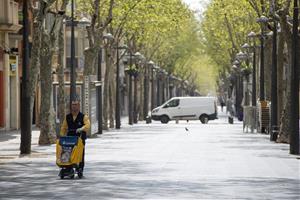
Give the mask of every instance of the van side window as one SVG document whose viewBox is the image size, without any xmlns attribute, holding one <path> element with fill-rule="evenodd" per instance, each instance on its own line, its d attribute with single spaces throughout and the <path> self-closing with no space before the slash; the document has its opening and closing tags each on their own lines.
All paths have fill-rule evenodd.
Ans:
<svg viewBox="0 0 300 200">
<path fill-rule="evenodd" d="M 167 107 L 177 107 L 179 104 L 180 99 L 179 101 L 179 99 L 175 99 L 171 101 L 167 104 L 166 108 Z"/>
</svg>

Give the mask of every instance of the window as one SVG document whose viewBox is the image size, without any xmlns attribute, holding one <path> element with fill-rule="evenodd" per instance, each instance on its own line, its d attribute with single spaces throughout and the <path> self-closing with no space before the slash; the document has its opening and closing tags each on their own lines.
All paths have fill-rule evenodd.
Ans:
<svg viewBox="0 0 300 200">
<path fill-rule="evenodd" d="M 179 99 L 175 99 L 173 100 L 168 103 L 167 103 L 165 107 L 177 107 L 179 104 Z"/>
</svg>

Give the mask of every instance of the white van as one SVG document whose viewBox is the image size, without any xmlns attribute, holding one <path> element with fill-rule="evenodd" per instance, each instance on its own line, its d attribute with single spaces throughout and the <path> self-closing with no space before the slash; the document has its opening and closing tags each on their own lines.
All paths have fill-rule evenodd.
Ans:
<svg viewBox="0 0 300 200">
<path fill-rule="evenodd" d="M 159 120 L 163 123 L 167 123 L 171 120 L 181 119 L 186 120 L 200 120 L 203 124 L 211 120 L 217 119 L 217 103 L 215 97 L 174 97 L 169 100 L 160 106 L 152 110 L 151 116 L 153 120 Z"/>
</svg>

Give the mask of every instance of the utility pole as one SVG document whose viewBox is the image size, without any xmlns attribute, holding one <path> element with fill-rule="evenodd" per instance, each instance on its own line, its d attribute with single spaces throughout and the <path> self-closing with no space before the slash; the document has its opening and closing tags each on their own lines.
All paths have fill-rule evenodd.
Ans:
<svg viewBox="0 0 300 200">
<path fill-rule="evenodd" d="M 252 67 L 253 65 L 252 76 L 252 106 L 256 106 L 256 44 L 254 41 L 253 48 L 253 62 Z"/>
<path fill-rule="evenodd" d="M 298 19 L 299 15 L 298 0 L 294 0 L 293 22 L 292 54 L 292 59 L 291 80 L 291 106 L 293 106 L 293 108 L 291 108 L 291 117 L 290 121 L 291 121 L 290 143 L 290 153 L 298 155 L 299 153 L 299 76 L 298 78 L 299 70 L 299 60 L 298 55 L 299 48 L 298 29 L 299 23 Z"/>
<path fill-rule="evenodd" d="M 155 101 L 155 95 L 156 97 L 155 92 L 155 88 L 154 73 L 154 69 L 152 65 L 151 68 L 151 109 L 152 111 L 155 107 L 156 106 Z"/>
<path fill-rule="evenodd" d="M 148 114 L 149 106 L 149 69 L 152 67 L 151 64 L 147 63 L 145 65 L 145 70 L 144 87 L 144 106 L 143 110 L 144 116 L 144 120 L 146 120 Z"/>
<path fill-rule="evenodd" d="M 100 84 L 97 88 L 98 92 L 97 90 L 98 106 L 97 104 L 98 110 L 98 134 L 102 134 L 102 102 L 102 47 L 100 47 L 98 55 L 98 66 L 97 79 L 100 83 Z"/>
<path fill-rule="evenodd" d="M 129 125 L 133 125 L 133 117 L 132 102 L 132 73 L 130 72 L 128 73 L 129 77 L 129 85 L 128 100 L 128 111 L 129 121 Z M 129 67 L 130 71 L 132 68 L 132 52 L 130 51 Z"/>
<path fill-rule="evenodd" d="M 138 83 L 138 73 L 137 71 L 134 75 L 134 93 L 133 97 L 134 95 L 133 102 L 133 123 L 136 124 L 138 123 L 138 114 L 137 105 L 137 101 L 138 93 L 137 95 Z"/>
<path fill-rule="evenodd" d="M 23 47 L 22 80 L 22 94 L 21 99 L 22 97 L 21 104 L 21 136 L 20 153 L 23 154 L 30 154 L 31 152 L 31 139 L 32 125 L 31 127 L 32 121 L 31 123 L 32 114 L 30 110 L 31 105 L 31 101 L 30 92 L 28 91 L 29 87 L 29 75 L 30 77 L 29 70 L 29 38 L 28 40 L 29 32 L 28 11 L 28 0 L 24 0 L 23 3 L 23 11 L 22 9 L 23 15 Z"/>
</svg>

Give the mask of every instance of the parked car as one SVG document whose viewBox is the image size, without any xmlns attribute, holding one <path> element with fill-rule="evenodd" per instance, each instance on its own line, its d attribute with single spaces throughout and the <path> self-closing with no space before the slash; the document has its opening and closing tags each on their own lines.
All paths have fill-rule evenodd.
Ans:
<svg viewBox="0 0 300 200">
<path fill-rule="evenodd" d="M 169 100 L 158 107 L 152 110 L 151 116 L 153 120 L 161 121 L 161 123 L 167 123 L 171 120 L 178 120 L 176 119 L 185 120 L 200 120 L 204 124 L 211 120 L 217 119 L 217 99 L 214 97 L 174 97 Z"/>
</svg>

